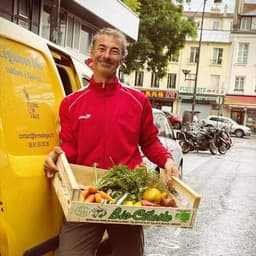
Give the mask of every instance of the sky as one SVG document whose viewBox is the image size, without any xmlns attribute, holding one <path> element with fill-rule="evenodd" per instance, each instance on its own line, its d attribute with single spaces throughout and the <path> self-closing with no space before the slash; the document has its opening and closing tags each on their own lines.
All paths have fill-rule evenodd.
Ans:
<svg viewBox="0 0 256 256">
<path fill-rule="evenodd" d="M 185 4 L 184 7 L 186 11 L 188 10 L 192 11 L 196 11 L 200 12 L 203 10 L 203 6 L 204 0 L 191 0 L 191 3 L 189 4 Z M 236 0 L 222 0 L 222 2 L 221 4 L 217 4 L 217 7 L 219 7 L 222 11 L 224 7 L 226 4 L 228 8 L 228 12 L 232 12 L 234 11 L 235 3 Z M 214 7 L 216 4 L 214 4 L 214 0 L 207 0 L 206 2 L 206 6 L 205 11 L 209 11 L 212 7 Z M 246 3 L 255 3 L 256 5 L 256 0 L 245 0 Z"/>
</svg>

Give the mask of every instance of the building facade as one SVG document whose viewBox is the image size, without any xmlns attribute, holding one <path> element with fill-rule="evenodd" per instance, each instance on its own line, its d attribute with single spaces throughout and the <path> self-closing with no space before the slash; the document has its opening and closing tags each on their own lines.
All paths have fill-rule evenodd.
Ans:
<svg viewBox="0 0 256 256">
<path fill-rule="evenodd" d="M 221 11 L 217 5 L 212 7 L 211 11 L 205 12 L 203 21 L 201 12 L 184 11 L 184 17 L 194 18 L 198 25 L 198 36 L 196 40 L 187 39 L 185 46 L 176 56 L 172 56 L 166 77 L 159 79 L 156 74 L 143 69 L 123 78 L 124 82 L 144 92 L 150 99 L 153 106 L 173 112 L 181 116 L 184 110 L 191 110 L 193 102 L 193 93 L 196 86 L 195 110 L 200 112 L 200 119 L 210 114 L 219 114 L 231 117 L 242 124 L 253 126 L 256 122 L 256 61 L 255 57 L 256 45 L 256 4 L 246 4 L 244 0 L 236 0 L 235 13 L 228 13 L 226 7 Z M 89 42 L 96 31 L 101 28 L 107 26 L 118 28 L 126 34 L 128 40 L 133 41 L 137 40 L 139 27 L 139 18 L 119 0 L 109 0 L 107 5 L 103 5 L 101 0 L 2 0 L 0 4 L 0 15 L 5 18 L 26 28 L 43 37 L 64 47 L 83 61 L 87 58 L 89 49 Z M 199 43 L 201 30 L 202 35 L 199 55 Z M 198 75 L 196 73 L 198 64 Z"/>
<path fill-rule="evenodd" d="M 155 74 L 146 70 L 137 72 L 124 79 L 127 83 L 143 91 L 149 96 L 153 106 L 171 111 L 178 115 L 182 116 L 183 110 L 192 110 L 193 98 L 193 94 L 196 81 L 196 99 L 195 110 L 200 112 L 200 119 L 210 114 L 215 114 L 224 115 L 232 118 L 242 124 L 252 126 L 256 121 L 255 115 L 256 101 L 256 69 L 255 49 L 256 45 L 255 16 L 255 4 L 247 4 L 241 0 L 237 0 L 236 3 L 235 13 L 228 13 L 226 5 L 222 11 L 216 5 L 208 12 L 204 13 L 201 43 L 199 56 L 198 52 L 202 20 L 202 13 L 188 11 L 183 13 L 186 18 L 194 18 L 198 25 L 198 38 L 194 41 L 188 38 L 186 42 L 185 47 L 181 49 L 178 56 L 173 56 L 172 61 L 169 63 L 167 76 L 160 80 L 157 80 Z M 196 78 L 196 71 L 198 63 L 198 73 Z"/>
<path fill-rule="evenodd" d="M 118 0 L 109 0 L 107 5 L 100 0 L 90 1 L 92 0 L 2 0 L 0 4 L 0 16 L 5 18 L 41 36 L 46 39 L 59 45 L 67 49 L 83 61 L 88 56 L 89 46 L 92 37 L 101 27 L 114 27 L 126 34 L 128 40 L 133 41 L 137 40 L 139 25 L 139 18 L 128 7 Z M 127 22 L 129 22 L 129 26 L 127 26 Z"/>
<path fill-rule="evenodd" d="M 230 36 L 232 44 L 231 49 L 232 54 L 230 57 L 230 62 L 231 66 L 230 73 L 229 86 L 227 89 L 223 106 L 224 113 L 230 114 L 231 118 L 242 124 L 246 124 L 247 126 L 256 128 L 256 61 L 255 57 L 256 47 L 256 4 L 247 4 L 242 1 L 237 1 L 233 28 Z"/>
</svg>

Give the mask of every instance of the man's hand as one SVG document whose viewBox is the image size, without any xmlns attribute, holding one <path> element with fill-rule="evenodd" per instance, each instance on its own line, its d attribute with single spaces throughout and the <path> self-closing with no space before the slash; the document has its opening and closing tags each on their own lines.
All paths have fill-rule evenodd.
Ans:
<svg viewBox="0 0 256 256">
<path fill-rule="evenodd" d="M 169 157 L 166 161 L 164 168 L 166 173 L 167 183 L 167 184 L 171 184 L 172 176 L 174 176 L 178 178 L 182 177 L 181 176 L 179 171 L 174 160 L 170 158 Z"/>
<path fill-rule="evenodd" d="M 52 178 L 54 175 L 58 170 L 56 164 L 58 157 L 61 153 L 63 153 L 62 149 L 58 146 L 55 146 L 52 151 L 48 154 L 46 159 L 44 163 L 44 170 L 48 178 Z"/>
</svg>

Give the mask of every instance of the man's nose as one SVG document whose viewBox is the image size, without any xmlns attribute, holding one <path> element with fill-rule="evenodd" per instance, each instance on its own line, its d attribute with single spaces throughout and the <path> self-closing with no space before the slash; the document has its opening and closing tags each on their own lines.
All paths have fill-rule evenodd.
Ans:
<svg viewBox="0 0 256 256">
<path fill-rule="evenodd" d="M 111 50 L 110 49 L 106 49 L 104 52 L 103 56 L 106 58 L 109 58 L 111 54 Z"/>
</svg>

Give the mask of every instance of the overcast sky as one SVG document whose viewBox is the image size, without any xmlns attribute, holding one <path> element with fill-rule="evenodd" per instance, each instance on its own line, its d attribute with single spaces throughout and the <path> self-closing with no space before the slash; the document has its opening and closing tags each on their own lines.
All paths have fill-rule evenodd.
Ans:
<svg viewBox="0 0 256 256">
<path fill-rule="evenodd" d="M 191 3 L 189 4 L 185 4 L 184 7 L 186 11 L 189 10 L 193 11 L 197 11 L 199 12 L 203 10 L 203 6 L 204 0 L 191 0 Z M 222 0 L 222 3 L 216 5 L 223 11 L 224 6 L 227 5 L 228 9 L 228 12 L 232 12 L 234 11 L 235 1 L 237 0 Z M 217 4 L 214 4 L 214 0 L 207 0 L 206 3 L 206 11 L 208 11 Z M 246 3 L 255 3 L 256 5 L 256 0 L 245 0 Z M 185 0 L 184 2 L 186 2 Z"/>
</svg>

